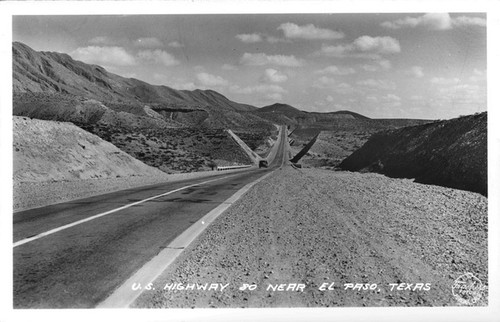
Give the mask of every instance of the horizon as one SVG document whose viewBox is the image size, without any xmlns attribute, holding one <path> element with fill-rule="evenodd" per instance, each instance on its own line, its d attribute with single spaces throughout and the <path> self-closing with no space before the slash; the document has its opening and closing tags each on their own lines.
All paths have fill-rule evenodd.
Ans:
<svg viewBox="0 0 500 322">
<path fill-rule="evenodd" d="M 162 85 L 181 90 L 213 90 L 236 102 L 262 107 L 277 103 L 289 105 L 306 112 L 330 113 L 345 110 L 373 118 L 447 119 L 486 111 L 486 20 L 484 14 L 428 14 L 397 14 L 215 15 L 172 15 L 138 16 L 13 16 L 13 41 L 19 41 L 36 50 L 66 53 L 76 60 L 101 66 L 110 72 L 128 78 L 135 78 L 153 85 Z"/>
</svg>

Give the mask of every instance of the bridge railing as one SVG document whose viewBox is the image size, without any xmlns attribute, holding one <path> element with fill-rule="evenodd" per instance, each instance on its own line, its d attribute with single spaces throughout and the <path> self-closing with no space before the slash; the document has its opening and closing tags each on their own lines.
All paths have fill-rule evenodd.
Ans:
<svg viewBox="0 0 500 322">
<path fill-rule="evenodd" d="M 219 171 L 229 170 L 233 169 L 248 168 L 253 166 L 251 165 L 236 165 L 234 166 L 218 166 L 216 170 Z"/>
</svg>

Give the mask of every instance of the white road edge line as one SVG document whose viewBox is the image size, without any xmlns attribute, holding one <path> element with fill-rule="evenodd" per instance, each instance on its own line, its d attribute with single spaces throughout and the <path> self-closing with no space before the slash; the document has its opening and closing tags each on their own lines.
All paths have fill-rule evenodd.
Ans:
<svg viewBox="0 0 500 322">
<path fill-rule="evenodd" d="M 33 241 L 55 233 L 72 227 L 107 215 L 114 213 L 118 211 L 126 209 L 145 202 L 165 196 L 182 190 L 188 188 L 199 185 L 205 184 L 211 182 L 228 178 L 229 178 L 238 174 L 234 174 L 232 175 L 226 176 L 219 178 L 208 180 L 203 182 L 197 183 L 179 188 L 168 192 L 145 199 L 117 208 L 110 210 L 106 212 L 89 217 L 72 223 L 55 228 L 28 238 L 23 239 L 18 241 L 13 244 L 13 248 Z"/>
<path fill-rule="evenodd" d="M 273 171 L 246 185 L 230 197 L 200 219 L 172 241 L 167 247 L 143 266 L 134 274 L 129 278 L 106 299 L 98 304 L 96 308 L 127 308 L 141 295 L 144 290 L 145 286 L 157 279 L 174 261 L 183 251 L 202 232 L 220 215 L 257 183 L 263 180 L 274 172 Z M 141 289 L 137 290 L 131 289 L 134 284 L 141 284 Z"/>
</svg>

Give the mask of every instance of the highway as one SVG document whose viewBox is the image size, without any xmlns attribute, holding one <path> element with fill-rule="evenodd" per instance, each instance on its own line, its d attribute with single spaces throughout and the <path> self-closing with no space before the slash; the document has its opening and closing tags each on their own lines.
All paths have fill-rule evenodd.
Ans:
<svg viewBox="0 0 500 322">
<path fill-rule="evenodd" d="M 14 258 L 13 291 L 15 308 L 93 308 L 108 296 L 128 278 L 154 257 L 172 241 L 194 223 L 226 200 L 247 184 L 282 166 L 286 160 L 285 153 L 286 129 L 282 128 L 281 139 L 276 156 L 268 168 L 246 170 L 230 173 L 218 173 L 210 177 L 147 186 L 15 213 L 13 221 L 13 254 Z"/>
</svg>

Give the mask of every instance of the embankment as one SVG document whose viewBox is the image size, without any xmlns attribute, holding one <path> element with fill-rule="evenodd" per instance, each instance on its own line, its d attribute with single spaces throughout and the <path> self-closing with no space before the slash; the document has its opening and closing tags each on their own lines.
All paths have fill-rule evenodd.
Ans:
<svg viewBox="0 0 500 322">
<path fill-rule="evenodd" d="M 376 133 L 359 149 L 343 160 L 339 167 L 343 170 L 380 173 L 391 177 L 404 178 L 414 178 L 416 182 L 443 186 L 476 192 L 487 195 L 487 112 L 483 113 L 432 123 Z"/>
</svg>

